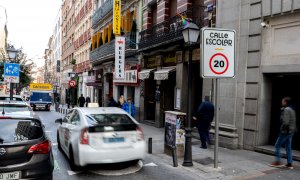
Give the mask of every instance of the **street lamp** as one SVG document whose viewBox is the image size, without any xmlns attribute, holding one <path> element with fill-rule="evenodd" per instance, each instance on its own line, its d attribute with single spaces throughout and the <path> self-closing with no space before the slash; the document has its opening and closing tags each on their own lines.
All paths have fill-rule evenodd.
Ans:
<svg viewBox="0 0 300 180">
<path fill-rule="evenodd" d="M 17 55 L 19 51 L 20 50 L 15 49 L 14 46 L 11 46 L 7 48 L 7 52 L 9 57 L 9 60 L 13 60 L 11 61 L 15 62 Z M 10 82 L 10 100 L 13 100 L 13 84 L 14 83 Z"/>
<path fill-rule="evenodd" d="M 192 148 L 191 144 L 192 136 L 191 132 L 192 130 L 191 126 L 192 118 L 192 108 L 191 104 L 192 100 L 192 44 L 196 43 L 197 42 L 200 30 L 198 26 L 195 24 L 191 22 L 189 22 L 182 32 L 184 39 L 185 43 L 187 43 L 189 47 L 189 51 L 188 70 L 188 106 L 187 104 L 188 109 L 187 118 L 187 122 L 185 128 L 185 146 L 184 159 L 183 166 L 193 166 L 192 157 Z"/>
</svg>

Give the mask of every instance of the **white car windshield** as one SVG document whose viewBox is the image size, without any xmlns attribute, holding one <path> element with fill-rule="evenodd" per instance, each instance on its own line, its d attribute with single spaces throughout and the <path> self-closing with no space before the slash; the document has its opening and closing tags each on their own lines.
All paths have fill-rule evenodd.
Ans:
<svg viewBox="0 0 300 180">
<path fill-rule="evenodd" d="M 90 126 L 101 125 L 121 125 L 132 124 L 136 124 L 125 114 L 89 114 L 91 115 L 86 115 L 88 122 Z"/>
</svg>

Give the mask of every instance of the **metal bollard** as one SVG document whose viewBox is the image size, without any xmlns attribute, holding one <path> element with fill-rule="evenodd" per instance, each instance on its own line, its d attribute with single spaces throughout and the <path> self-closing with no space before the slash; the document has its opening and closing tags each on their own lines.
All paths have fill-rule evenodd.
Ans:
<svg viewBox="0 0 300 180">
<path fill-rule="evenodd" d="M 151 154 L 152 154 L 152 138 L 150 138 L 152 137 L 148 138 L 148 153 Z"/>
<path fill-rule="evenodd" d="M 173 147 L 172 150 L 173 164 L 174 167 L 177 167 L 178 165 L 177 156 L 176 147 Z"/>
</svg>

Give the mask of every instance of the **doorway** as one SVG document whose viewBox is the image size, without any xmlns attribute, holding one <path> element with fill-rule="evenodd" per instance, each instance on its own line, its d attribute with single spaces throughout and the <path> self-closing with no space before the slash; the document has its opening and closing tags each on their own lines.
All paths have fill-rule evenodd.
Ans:
<svg viewBox="0 0 300 180">
<path fill-rule="evenodd" d="M 152 79 L 148 78 L 150 79 L 145 80 L 145 89 L 144 87 L 145 94 L 144 99 L 145 97 L 144 103 L 145 101 L 145 120 L 152 121 L 150 122 L 155 122 L 155 111 L 156 105 L 155 97 L 156 85 L 156 81 Z"/>
<path fill-rule="evenodd" d="M 296 83 L 300 81 L 300 76 L 298 73 L 297 75 L 277 74 L 278 75 L 274 75 L 271 77 L 272 85 L 272 91 L 271 112 L 270 128 L 269 143 L 272 145 L 274 145 L 277 139 L 279 133 L 280 125 L 281 102 L 282 98 L 286 96 L 290 96 L 292 99 L 292 104 L 296 111 L 297 123 L 297 129 L 299 130 L 299 126 L 300 122 L 299 120 L 300 112 L 300 87 L 295 85 Z M 292 149 L 295 150 L 300 150 L 300 143 L 296 143 L 300 141 L 300 135 L 299 131 L 297 132 L 294 134 L 293 138 Z"/>
</svg>

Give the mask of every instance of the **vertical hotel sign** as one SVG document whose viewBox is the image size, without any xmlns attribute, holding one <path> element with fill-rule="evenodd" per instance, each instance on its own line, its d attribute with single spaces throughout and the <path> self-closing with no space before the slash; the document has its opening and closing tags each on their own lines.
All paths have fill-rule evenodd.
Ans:
<svg viewBox="0 0 300 180">
<path fill-rule="evenodd" d="M 119 35 L 115 40 L 115 78 L 118 79 L 124 79 L 125 73 L 124 73 L 125 55 L 125 37 L 120 37 Z"/>
<path fill-rule="evenodd" d="M 114 0 L 113 3 L 113 32 L 115 35 L 119 35 L 121 34 L 120 30 L 121 22 L 121 0 Z"/>
</svg>

